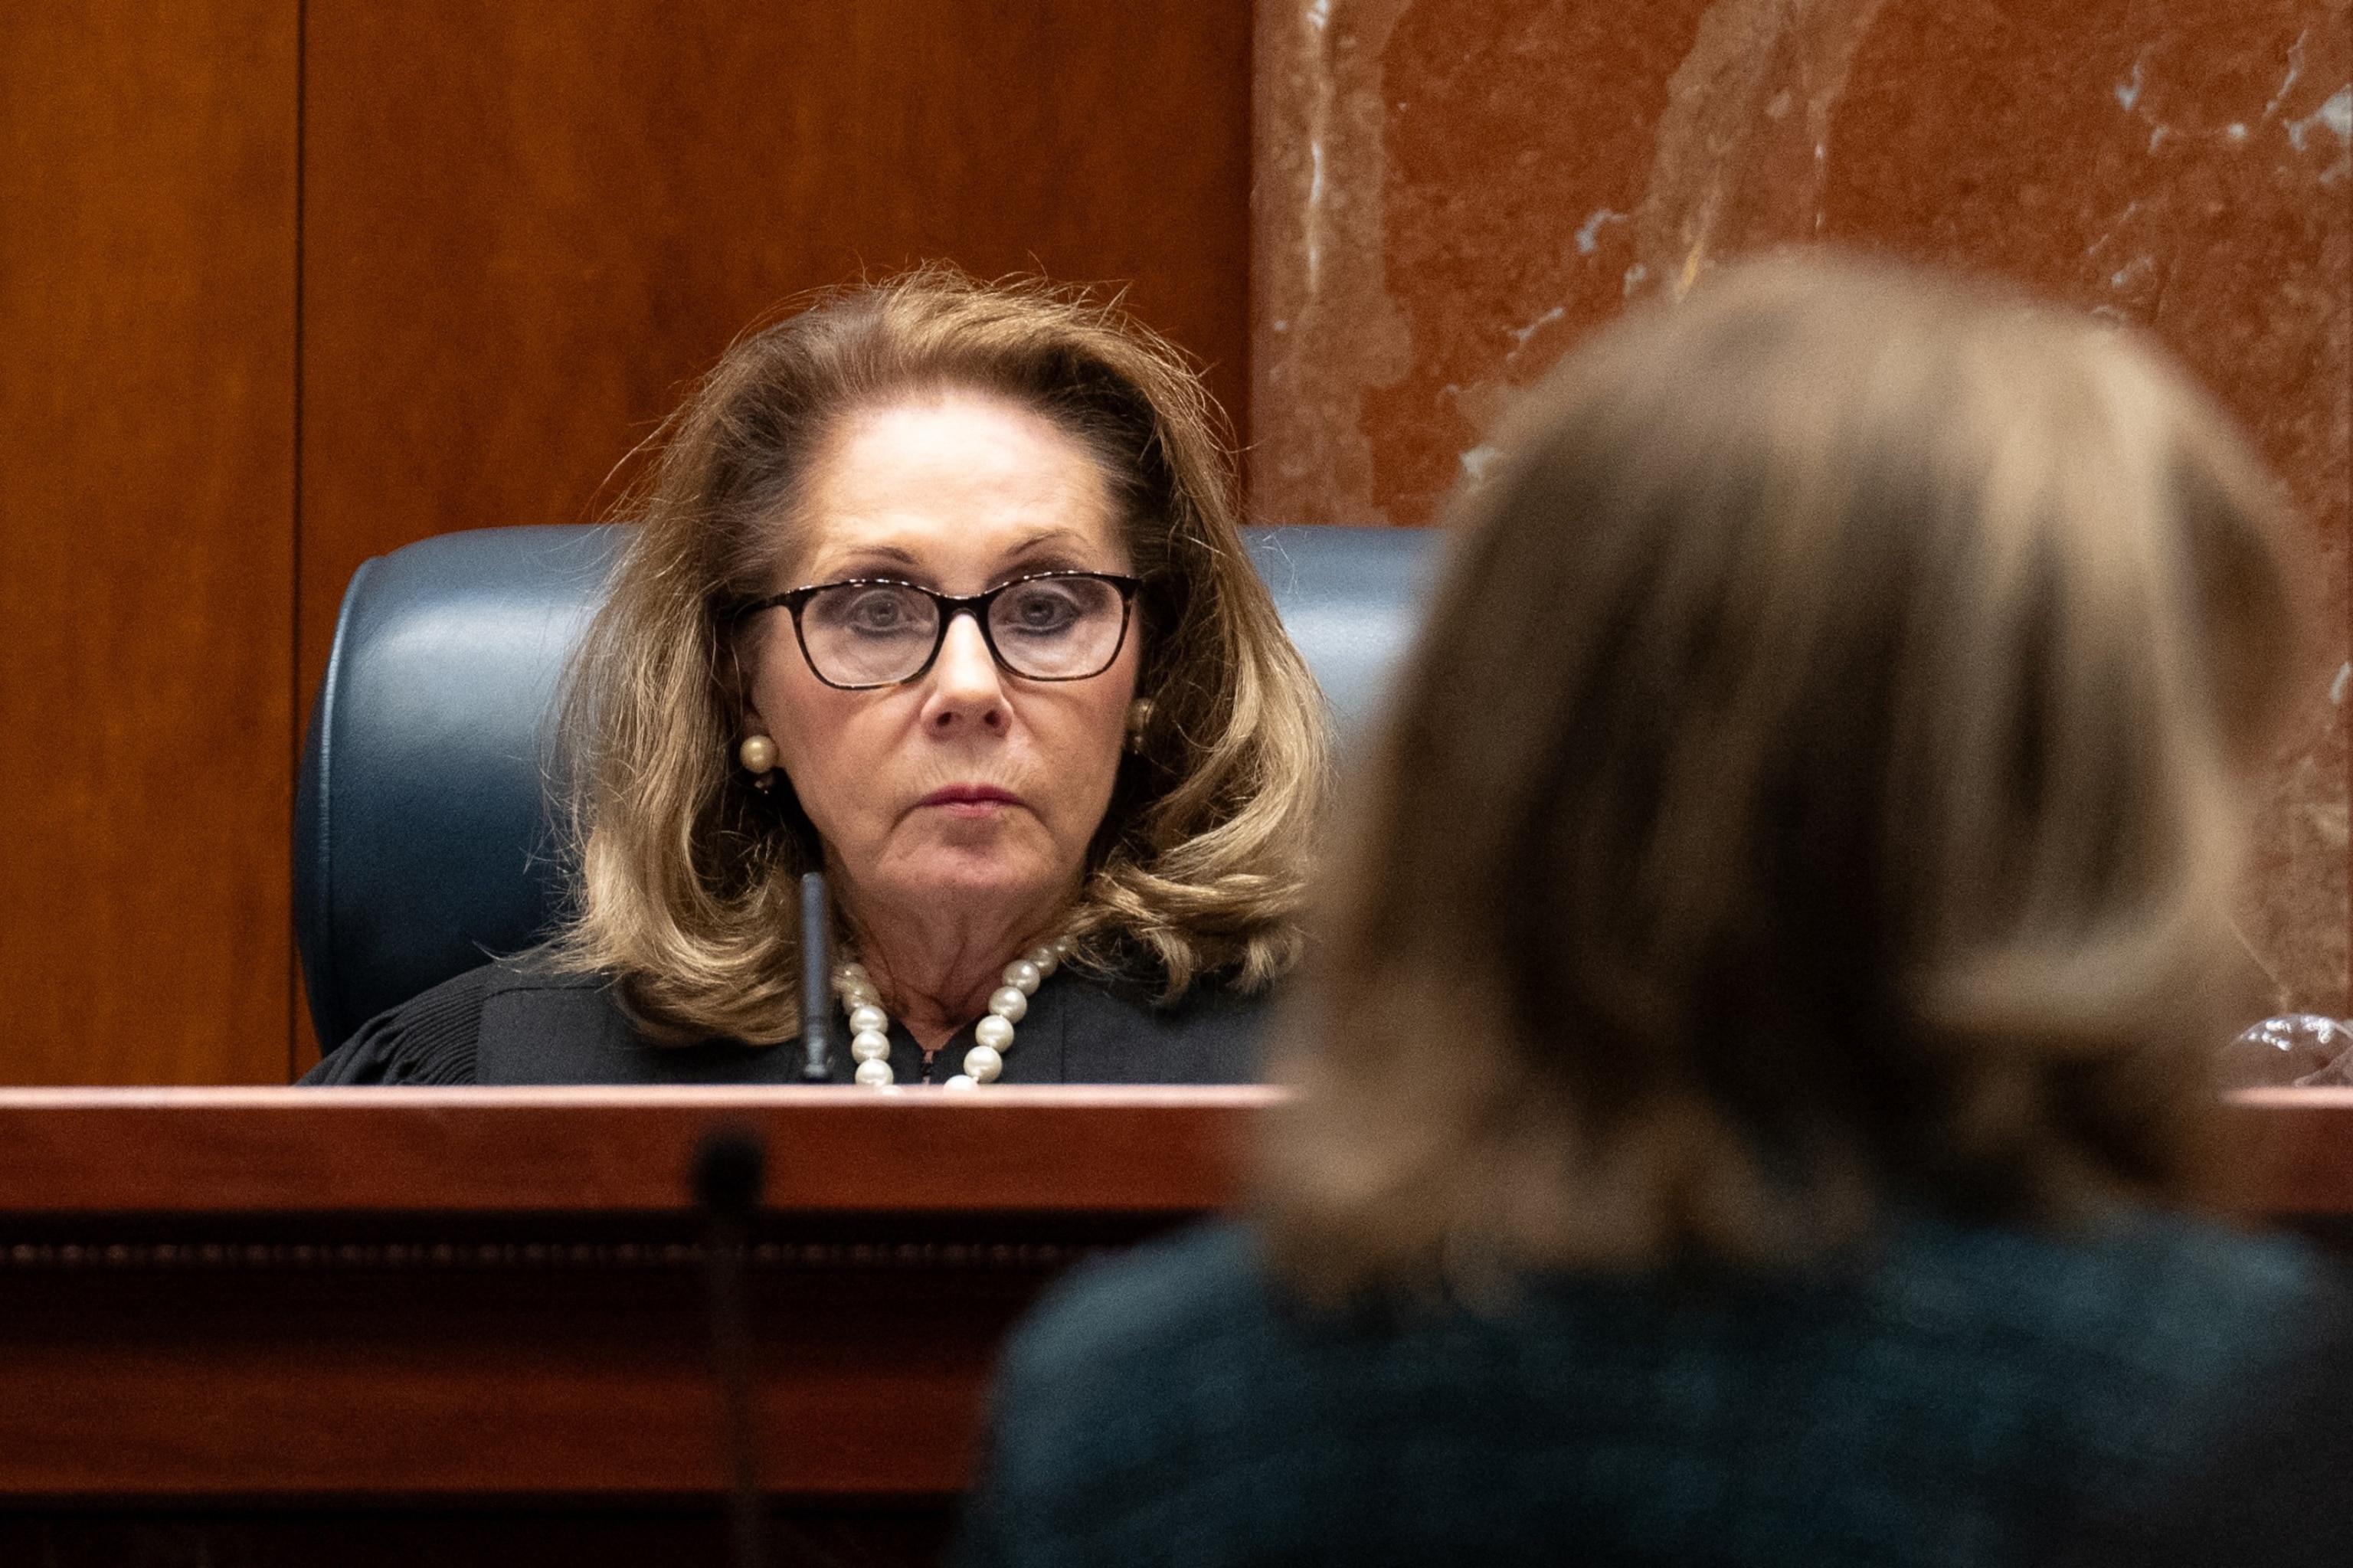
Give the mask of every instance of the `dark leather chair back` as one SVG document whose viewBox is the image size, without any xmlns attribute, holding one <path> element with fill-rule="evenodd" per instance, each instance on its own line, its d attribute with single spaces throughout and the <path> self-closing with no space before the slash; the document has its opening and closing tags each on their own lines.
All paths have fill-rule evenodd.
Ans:
<svg viewBox="0 0 2353 1568">
<path fill-rule="evenodd" d="M 369 1017 L 494 956 L 526 948 L 544 935 L 562 898 L 565 874 L 547 806 L 549 708 L 562 669 L 598 599 L 623 531 L 607 526 L 502 528 L 440 535 L 364 563 L 353 577 L 343 603 L 329 667 L 311 719 L 298 791 L 294 845 L 296 924 L 312 1018 L 323 1046 L 333 1048 Z M 1375 708 L 1390 666 L 1409 641 L 1436 565 L 1438 539 L 1425 531 L 1318 527 L 1255 531 L 1250 546 L 1293 638 L 1323 686 L 1344 736 L 1360 728 Z"/>
</svg>

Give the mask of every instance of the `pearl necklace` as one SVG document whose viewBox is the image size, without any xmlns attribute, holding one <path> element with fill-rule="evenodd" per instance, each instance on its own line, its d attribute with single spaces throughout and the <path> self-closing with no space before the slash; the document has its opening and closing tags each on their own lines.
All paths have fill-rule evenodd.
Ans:
<svg viewBox="0 0 2353 1568">
<path fill-rule="evenodd" d="M 975 1027 L 976 1044 L 964 1054 L 963 1072 L 945 1079 L 944 1088 L 968 1091 L 997 1078 L 1002 1071 L 1002 1055 L 1014 1041 L 1014 1026 L 1025 1016 L 1030 996 L 1072 948 L 1072 938 L 1064 937 L 1035 948 L 1005 968 L 1001 977 L 1004 983 L 990 996 L 987 1013 Z M 860 1086 L 880 1090 L 895 1085 L 890 1063 L 889 1022 L 869 972 L 856 960 L 837 965 L 833 977 L 835 990 L 847 1016 L 852 1056 L 858 1064 L 853 1079 Z"/>
</svg>

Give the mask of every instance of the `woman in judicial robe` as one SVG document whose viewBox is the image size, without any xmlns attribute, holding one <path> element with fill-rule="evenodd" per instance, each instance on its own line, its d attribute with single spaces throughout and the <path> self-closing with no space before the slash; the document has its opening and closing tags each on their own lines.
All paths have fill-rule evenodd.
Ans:
<svg viewBox="0 0 2353 1568">
<path fill-rule="evenodd" d="M 2322 1410 L 2297 1387 L 2344 1304 L 2304 1247 L 2195 1217 L 2215 1107 L 2210 1063 L 2240 1022 L 2232 925 L 2243 797 L 2289 704 L 2326 693 L 2300 649 L 2302 552 L 2274 486 L 2211 402 L 2134 334 L 2009 299 L 1849 263 L 1746 268 L 1609 329 L 1570 356 L 1502 432 L 1503 463 L 1454 505 L 1451 569 L 1350 822 L 1300 1016 L 1275 1035 L 1273 1068 L 1299 1097 L 1266 1131 L 1253 1225 L 1203 1229 L 1082 1276 L 1009 1345 L 962 1558 L 972 1568 L 1089 1564 L 1994 1565 L 2072 1548 L 2113 1563 L 2349 1562 L 2343 1409 Z M 2211 1550 L 2232 1487 L 2298 1456 L 2262 1494 L 2267 1558 Z"/>
<path fill-rule="evenodd" d="M 1109 304 L 1043 285 L 991 287 L 938 267 L 833 294 L 733 347 L 669 423 L 607 599 L 571 670 L 559 725 L 575 876 L 571 919 L 551 944 L 460 976 L 366 1024 L 304 1081 L 323 1085 L 797 1081 L 800 1072 L 800 876 L 822 869 L 832 895 L 833 995 L 849 1046 L 834 1073 L 862 1085 L 1237 1081 L 1255 1076 L 1255 1022 L 1269 988 L 1298 957 L 1297 906 L 1328 779 L 1323 704 L 1239 537 L 1222 418 L 1180 354 Z"/>
</svg>

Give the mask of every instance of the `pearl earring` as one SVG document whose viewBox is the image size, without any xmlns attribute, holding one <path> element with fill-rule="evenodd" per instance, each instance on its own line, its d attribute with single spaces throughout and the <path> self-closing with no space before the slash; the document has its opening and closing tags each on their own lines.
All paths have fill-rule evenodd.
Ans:
<svg viewBox="0 0 2353 1568">
<path fill-rule="evenodd" d="M 1138 698 L 1131 704 L 1127 718 L 1126 747 L 1131 754 L 1141 754 L 1144 748 L 1144 736 L 1154 712 L 1154 704 L 1149 698 Z"/>
<path fill-rule="evenodd" d="M 744 739 L 738 747 L 738 758 L 744 769 L 751 775 L 754 788 L 765 792 L 773 789 L 773 772 L 776 764 L 776 747 L 772 738 L 764 734 L 754 734 Z"/>
</svg>

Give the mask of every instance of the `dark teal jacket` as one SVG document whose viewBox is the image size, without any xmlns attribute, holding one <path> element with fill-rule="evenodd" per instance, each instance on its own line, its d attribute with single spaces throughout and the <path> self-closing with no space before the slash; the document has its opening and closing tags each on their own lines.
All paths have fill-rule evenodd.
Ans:
<svg viewBox="0 0 2353 1568">
<path fill-rule="evenodd" d="M 1307 1314 L 1270 1286 L 1247 1230 L 1205 1227 L 1076 1276 L 1017 1334 L 1003 1361 L 982 1485 L 971 1501 L 958 1553 L 965 1566 L 1543 1563 L 1970 1566 L 2034 1561 L 2090 1520 L 2155 1505 L 2268 1405 L 2295 1366 L 2323 1283 L 2320 1265 L 2298 1244 L 2140 1214 L 2073 1241 L 1916 1219 L 1849 1266 L 1800 1278 L 1704 1282 L 1575 1276 L 1529 1285 L 1505 1310 L 1433 1309 L 1399 1322 Z"/>
</svg>

